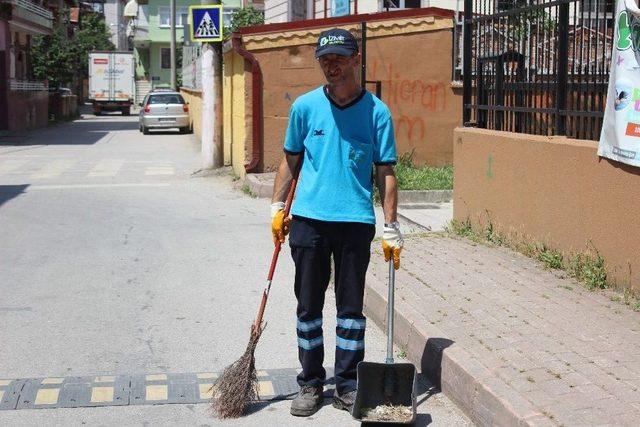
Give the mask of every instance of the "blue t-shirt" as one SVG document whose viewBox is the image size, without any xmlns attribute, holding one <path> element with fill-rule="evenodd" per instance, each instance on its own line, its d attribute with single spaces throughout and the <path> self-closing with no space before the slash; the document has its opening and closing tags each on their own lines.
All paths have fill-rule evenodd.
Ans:
<svg viewBox="0 0 640 427">
<path fill-rule="evenodd" d="M 372 174 L 373 164 L 394 164 L 397 160 L 393 127 L 389 108 L 380 100 L 364 89 L 359 97 L 346 106 L 339 106 L 332 101 L 323 86 L 298 97 L 291 107 L 284 146 L 285 153 L 293 154 L 304 153 L 303 163 L 291 214 L 326 221 L 356 222 L 376 224 L 372 200 Z"/>
</svg>

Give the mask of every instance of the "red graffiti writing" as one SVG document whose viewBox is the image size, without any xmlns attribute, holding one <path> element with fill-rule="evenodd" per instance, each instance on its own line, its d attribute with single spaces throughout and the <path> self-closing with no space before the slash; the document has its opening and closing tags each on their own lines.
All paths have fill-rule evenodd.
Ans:
<svg viewBox="0 0 640 427">
<path fill-rule="evenodd" d="M 409 140 L 413 140 L 414 138 L 419 140 L 423 140 L 425 133 L 425 125 L 423 119 L 420 117 L 411 117 L 403 115 L 395 120 L 395 129 L 396 137 L 399 135 L 406 135 Z"/>
<path fill-rule="evenodd" d="M 440 82 L 428 82 L 417 79 L 409 79 L 404 77 L 394 69 L 393 62 L 381 67 L 379 65 L 378 60 L 374 60 L 367 70 L 369 80 L 380 80 L 382 84 L 383 99 L 389 106 L 400 105 L 408 103 L 416 105 L 429 112 L 441 112 L 446 110 L 447 100 L 447 89 L 444 83 Z"/>
</svg>

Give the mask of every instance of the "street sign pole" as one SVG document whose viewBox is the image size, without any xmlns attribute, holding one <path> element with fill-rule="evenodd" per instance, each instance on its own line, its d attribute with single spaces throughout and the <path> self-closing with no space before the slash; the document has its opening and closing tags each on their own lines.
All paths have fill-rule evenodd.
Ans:
<svg viewBox="0 0 640 427">
<path fill-rule="evenodd" d="M 215 127 L 214 120 L 215 116 L 214 97 L 214 87 L 215 81 L 214 77 L 213 56 L 213 49 L 210 43 L 203 43 L 201 57 L 202 75 L 202 116 L 201 120 L 202 128 L 201 142 L 202 156 L 202 169 L 211 169 L 215 167 L 214 156 L 214 135 Z"/>
<path fill-rule="evenodd" d="M 223 128 L 222 123 L 223 119 L 222 106 L 222 86 L 223 82 L 222 77 L 222 42 L 217 42 L 212 44 L 214 56 L 213 59 L 213 78 L 214 82 L 213 87 L 213 92 L 215 109 L 214 138 L 214 154 L 213 159 L 214 167 L 218 168 L 223 166 Z M 214 5 L 221 5 L 221 0 L 213 0 Z"/>
<path fill-rule="evenodd" d="M 177 90 L 176 83 L 176 36 L 175 32 L 176 28 L 176 0 L 170 0 L 170 30 L 171 34 L 170 49 L 170 59 L 171 85 L 172 89 Z"/>
<path fill-rule="evenodd" d="M 201 0 L 202 6 L 190 6 L 190 13 L 192 24 L 192 41 L 199 41 L 203 43 L 201 56 L 202 94 L 201 146 L 202 166 L 203 170 L 216 168 L 222 166 L 222 137 L 221 110 L 222 106 L 221 98 L 215 95 L 221 92 L 221 48 L 222 30 L 221 7 L 212 0 Z M 217 16 L 212 9 L 218 7 Z M 200 13 L 196 13 L 193 9 L 200 9 Z M 211 9 L 205 7 L 211 5 Z"/>
</svg>

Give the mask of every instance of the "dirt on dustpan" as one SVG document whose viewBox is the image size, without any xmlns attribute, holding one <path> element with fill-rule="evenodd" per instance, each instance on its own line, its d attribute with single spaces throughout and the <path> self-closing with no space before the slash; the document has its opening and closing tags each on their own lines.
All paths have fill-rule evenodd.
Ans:
<svg viewBox="0 0 640 427">
<path fill-rule="evenodd" d="M 362 421 L 391 421 L 400 423 L 410 421 L 413 415 L 412 407 L 399 405 L 396 406 L 392 405 L 380 405 L 374 408 L 363 408 L 362 413 Z"/>
</svg>

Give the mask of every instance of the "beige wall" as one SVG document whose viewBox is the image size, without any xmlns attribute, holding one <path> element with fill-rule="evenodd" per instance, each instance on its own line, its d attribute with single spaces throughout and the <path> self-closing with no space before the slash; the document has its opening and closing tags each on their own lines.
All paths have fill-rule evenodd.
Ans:
<svg viewBox="0 0 640 427">
<path fill-rule="evenodd" d="M 223 150 L 224 164 L 232 166 L 235 174 L 242 178 L 246 175 L 245 164 L 251 161 L 252 141 L 253 134 L 252 129 L 252 76 L 249 63 L 235 51 L 231 50 L 224 54 L 223 95 L 223 109 L 222 113 L 223 127 Z"/>
<path fill-rule="evenodd" d="M 386 22 L 372 23 L 367 46 L 367 80 L 382 80 L 382 100 L 390 107 L 394 121 L 399 154 L 414 151 L 414 160 L 418 163 L 438 166 L 453 163 L 451 136 L 453 129 L 461 123 L 462 91 L 451 87 L 451 67 L 452 33 L 450 20 L 422 18 L 419 24 L 423 30 L 417 31 L 410 20 L 399 22 L 399 29 Z M 248 48 L 259 61 L 263 77 L 263 117 L 264 129 L 262 166 L 261 171 L 275 170 L 282 155 L 282 146 L 290 105 L 296 97 L 323 84 L 325 80 L 314 57 L 314 44 L 317 36 L 308 32 L 290 33 L 285 32 L 280 39 L 271 35 L 259 36 L 248 40 Z M 368 89 L 374 93 L 376 87 L 369 85 Z M 245 85 L 250 88 L 250 78 Z"/>
<path fill-rule="evenodd" d="M 555 137 L 544 137 L 459 127 L 454 133 L 454 217 L 459 220 L 471 219 L 472 223 L 486 225 L 488 220 L 503 233 L 517 232 L 552 248 L 569 252 L 584 251 L 591 243 L 601 254 L 605 260 L 609 277 L 620 288 L 632 287 L 636 292 L 640 291 L 640 222 L 638 218 L 640 199 L 636 194 L 640 186 L 640 169 L 598 158 L 596 142 Z"/>
<path fill-rule="evenodd" d="M 189 112 L 190 118 L 193 128 L 194 133 L 198 139 L 201 137 L 202 104 L 202 94 L 200 90 L 196 90 L 182 87 L 180 91 L 185 100 L 189 105 Z"/>
</svg>

